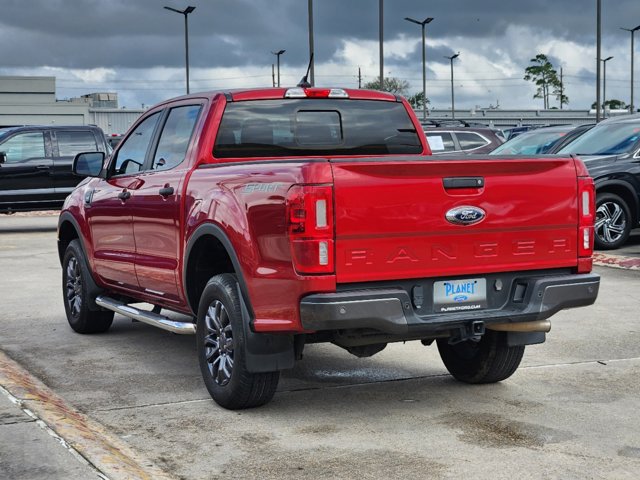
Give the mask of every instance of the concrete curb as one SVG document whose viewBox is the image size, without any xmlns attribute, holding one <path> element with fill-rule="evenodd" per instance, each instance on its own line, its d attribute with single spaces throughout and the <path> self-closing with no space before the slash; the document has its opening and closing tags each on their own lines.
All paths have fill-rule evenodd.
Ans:
<svg viewBox="0 0 640 480">
<path fill-rule="evenodd" d="M 82 457 L 103 476 L 111 480 L 176 480 L 137 453 L 126 443 L 106 430 L 104 426 L 86 416 L 67 404 L 64 400 L 0 350 L 0 384 L 17 402 L 19 406 L 33 418 L 43 422 L 45 426 L 51 430 L 75 453 Z"/>
<path fill-rule="evenodd" d="M 594 253 L 593 256 L 594 265 L 631 270 L 640 270 L 640 258 L 612 254 Z"/>
</svg>

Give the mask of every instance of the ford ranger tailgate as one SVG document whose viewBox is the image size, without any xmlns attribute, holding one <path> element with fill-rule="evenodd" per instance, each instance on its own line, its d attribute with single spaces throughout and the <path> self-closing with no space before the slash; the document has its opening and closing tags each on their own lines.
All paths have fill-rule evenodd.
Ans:
<svg viewBox="0 0 640 480">
<path fill-rule="evenodd" d="M 439 159 L 414 158 L 381 159 L 332 159 L 335 194 L 336 256 L 336 274 L 338 283 L 429 277 L 447 277 L 492 272 L 568 267 L 577 265 L 578 211 L 576 169 L 572 158 L 495 158 Z"/>
</svg>

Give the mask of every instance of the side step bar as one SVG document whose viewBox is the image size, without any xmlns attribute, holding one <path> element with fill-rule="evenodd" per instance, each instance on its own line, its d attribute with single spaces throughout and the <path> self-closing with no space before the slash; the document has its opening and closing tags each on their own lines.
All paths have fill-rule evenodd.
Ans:
<svg viewBox="0 0 640 480">
<path fill-rule="evenodd" d="M 181 322 L 173 320 L 165 316 L 144 310 L 139 309 L 105 296 L 98 296 L 95 300 L 96 305 L 133 319 L 176 334 L 184 334 L 191 335 L 196 333 L 196 326 L 191 322 Z"/>
</svg>

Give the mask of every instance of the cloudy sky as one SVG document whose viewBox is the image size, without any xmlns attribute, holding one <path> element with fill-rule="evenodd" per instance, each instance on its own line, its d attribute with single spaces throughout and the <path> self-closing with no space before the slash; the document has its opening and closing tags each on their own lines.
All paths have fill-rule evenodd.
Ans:
<svg viewBox="0 0 640 480">
<path fill-rule="evenodd" d="M 63 99 L 97 91 L 118 91 L 121 106 L 136 108 L 184 93 L 184 17 L 161 8 L 166 5 L 183 10 L 189 4 L 197 8 L 189 17 L 191 92 L 224 88 L 271 86 L 272 51 L 286 49 L 281 58 L 281 84 L 296 85 L 308 63 L 307 0 L 1 0 L 0 31 L 0 75 L 45 75 L 57 77 L 57 98 Z M 460 108 L 486 107 L 498 104 L 504 108 L 541 108 L 542 100 L 533 99 L 534 85 L 523 80 L 524 69 L 538 52 L 549 56 L 558 70 L 562 67 L 570 108 L 588 108 L 595 99 L 595 54 L 596 0 L 388 0 L 384 1 L 385 75 L 409 81 L 409 95 L 422 90 L 420 27 L 405 21 L 403 17 L 436 18 L 427 28 L 427 95 L 435 108 L 449 108 L 450 75 L 448 55 L 461 52 L 455 64 L 456 106 Z M 316 85 L 358 87 L 358 67 L 365 83 L 378 77 L 378 0 L 314 0 L 315 60 Z M 603 0 L 602 57 L 614 56 L 607 64 L 607 97 L 629 102 L 630 78 L 630 34 L 619 29 L 640 26 L 640 0 Z M 640 103 L 640 31 L 636 39 L 636 105 Z"/>
</svg>

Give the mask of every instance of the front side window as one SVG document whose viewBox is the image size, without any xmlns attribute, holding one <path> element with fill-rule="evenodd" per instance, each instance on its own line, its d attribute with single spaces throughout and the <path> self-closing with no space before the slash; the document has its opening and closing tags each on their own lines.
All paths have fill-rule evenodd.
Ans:
<svg viewBox="0 0 640 480">
<path fill-rule="evenodd" d="M 74 156 L 78 153 L 85 152 L 99 151 L 94 134 L 90 131 L 57 131 L 56 136 L 58 144 L 59 156 Z"/>
<path fill-rule="evenodd" d="M 38 159 L 46 157 L 45 150 L 44 134 L 41 132 L 24 132 L 16 135 L 10 138 L 0 145 L 0 150 L 6 154 L 6 163 L 17 163 L 27 161 L 33 159 Z"/>
<path fill-rule="evenodd" d="M 138 172 L 142 169 L 151 140 L 160 116 L 158 111 L 142 121 L 122 144 L 118 152 L 114 163 L 111 168 L 111 175 L 129 174 Z"/>
<path fill-rule="evenodd" d="M 218 158 L 309 156 L 382 155 L 393 154 L 421 154 L 423 148 L 413 124 L 402 103 L 385 101 L 317 99 L 282 99 L 233 102 L 227 104 L 215 142 L 214 156 Z"/>
<path fill-rule="evenodd" d="M 481 136 L 476 133 L 470 132 L 456 132 L 456 136 L 462 150 L 470 150 L 482 147 L 488 144 L 489 142 Z"/>
<path fill-rule="evenodd" d="M 181 163 L 185 158 L 187 151 L 201 107 L 200 105 L 191 105 L 172 108 L 170 111 L 161 134 L 152 165 L 152 169 L 157 170 L 167 170 L 173 168 Z"/>
</svg>

